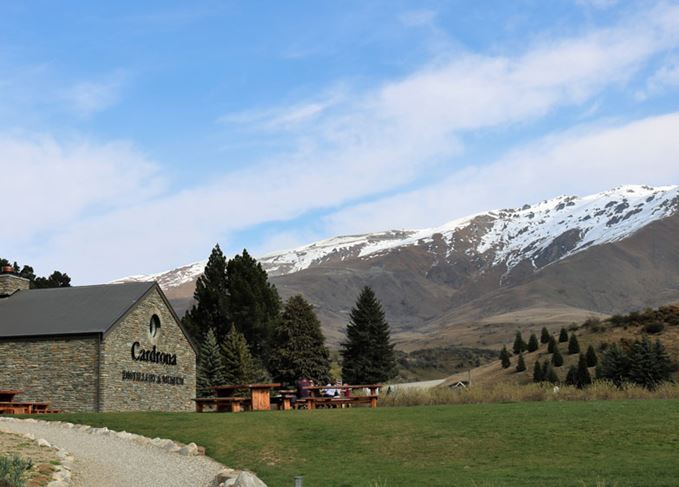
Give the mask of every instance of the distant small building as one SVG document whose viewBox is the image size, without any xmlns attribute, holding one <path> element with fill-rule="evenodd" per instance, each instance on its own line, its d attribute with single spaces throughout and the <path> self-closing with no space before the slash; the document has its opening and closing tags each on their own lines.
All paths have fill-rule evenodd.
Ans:
<svg viewBox="0 0 679 487">
<path fill-rule="evenodd" d="M 0 275 L 0 389 L 18 389 L 24 391 L 16 400 L 51 402 L 50 408 L 66 411 L 192 411 L 196 385 L 196 352 L 173 309 L 157 283 L 149 282 L 29 290 L 29 281 L 13 274 L 6 268 Z"/>
</svg>

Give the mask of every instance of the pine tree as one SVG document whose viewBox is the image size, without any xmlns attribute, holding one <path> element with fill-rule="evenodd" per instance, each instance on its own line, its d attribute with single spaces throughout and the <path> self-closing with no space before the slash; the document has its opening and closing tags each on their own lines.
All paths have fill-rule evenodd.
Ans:
<svg viewBox="0 0 679 487">
<path fill-rule="evenodd" d="M 661 383 L 671 379 L 671 361 L 665 349 L 658 339 L 653 345 L 646 334 L 641 341 L 636 341 L 632 347 L 629 358 L 630 365 L 629 376 L 632 381 L 649 389 L 654 389 Z"/>
<path fill-rule="evenodd" d="M 235 325 L 231 327 L 222 346 L 222 351 L 224 367 L 224 378 L 226 383 L 234 385 L 241 384 L 246 384 L 259 381 L 262 374 L 251 354 L 246 340 L 243 334 L 239 332 Z"/>
<path fill-rule="evenodd" d="M 554 353 L 554 352 L 557 348 L 557 342 L 553 335 L 549 337 L 548 346 L 548 350 L 547 348 L 548 353 Z"/>
<path fill-rule="evenodd" d="M 564 361 L 563 357 L 560 352 L 557 345 L 552 356 L 551 361 L 554 367 L 559 367 L 563 365 Z"/>
<path fill-rule="evenodd" d="M 194 342 L 198 344 L 202 338 L 206 336 L 208 331 L 212 330 L 218 342 L 223 342 L 229 330 L 231 323 L 228 311 L 227 300 L 226 267 L 226 260 L 218 244 L 213 249 L 203 273 L 197 280 L 193 297 L 196 302 L 183 318 L 182 323 Z"/>
<path fill-rule="evenodd" d="M 570 339 L 568 343 L 568 354 L 572 355 L 575 354 L 580 353 L 580 347 L 576 336 L 573 332 L 570 337 Z"/>
<path fill-rule="evenodd" d="M 600 377 L 612 381 L 616 386 L 620 387 L 626 382 L 630 380 L 629 376 L 630 372 L 630 361 L 628 356 L 619 346 L 615 344 L 608 347 L 604 353 L 600 365 Z"/>
<path fill-rule="evenodd" d="M 559 379 L 557 374 L 553 366 L 552 365 L 548 363 L 547 373 L 546 374 L 544 378 L 544 380 L 553 384 L 557 384 L 559 383 Z"/>
<path fill-rule="evenodd" d="M 542 344 L 546 344 L 550 341 L 551 335 L 546 327 L 543 327 L 541 331 L 541 336 L 540 340 Z"/>
<path fill-rule="evenodd" d="M 268 282 L 268 276 L 262 266 L 244 249 L 242 255 L 236 255 L 226 263 L 227 306 L 229 322 L 237 323 L 247 341 L 253 357 L 264 363 L 268 359 L 273 331 L 279 318 L 281 302 L 276 288 Z"/>
<path fill-rule="evenodd" d="M 513 350 L 514 354 L 518 354 L 526 350 L 527 349 L 527 345 L 524 341 L 522 337 L 521 331 L 517 331 L 516 333 L 515 340 L 513 346 Z"/>
<path fill-rule="evenodd" d="M 549 365 L 550 365 L 548 360 L 545 360 L 542 365 L 542 371 L 543 379 L 547 380 L 546 379 L 548 373 Z"/>
<path fill-rule="evenodd" d="M 506 369 L 510 366 L 511 362 L 510 361 L 510 356 L 506 346 L 503 346 L 503 348 L 500 353 L 500 357 L 502 368 Z"/>
<path fill-rule="evenodd" d="M 566 376 L 566 378 L 565 382 L 567 385 L 578 386 L 578 372 L 577 367 L 573 366 L 570 366 Z"/>
<path fill-rule="evenodd" d="M 543 381 L 543 375 L 542 368 L 539 362 L 539 361 L 536 360 L 534 364 L 533 378 L 533 382 L 538 383 Z"/>
<path fill-rule="evenodd" d="M 381 304 L 370 287 L 365 286 L 361 292 L 357 300 L 355 307 L 351 310 L 349 323 L 346 330 L 346 340 L 341 344 L 342 366 L 342 379 L 348 383 L 378 383 L 386 381 L 394 377 L 397 372 L 394 350 L 390 337 L 390 330 Z"/>
<path fill-rule="evenodd" d="M 539 344 L 537 336 L 533 332 L 530 337 L 528 342 L 527 347 L 528 352 L 532 352 L 536 351 L 539 347 Z"/>
<path fill-rule="evenodd" d="M 275 381 L 293 385 L 297 379 L 306 378 L 325 384 L 330 378 L 330 365 L 329 352 L 324 343 L 325 339 L 321 330 L 321 325 L 311 305 L 300 295 L 292 296 L 286 303 L 281 319 L 274 332 L 273 348 L 269 366 Z"/>
<path fill-rule="evenodd" d="M 202 342 L 199 352 L 196 374 L 197 378 L 197 394 L 202 397 L 211 395 L 210 387 L 227 384 L 224 374 L 224 367 L 219 345 L 213 330 L 209 329 L 205 338 Z"/>
<path fill-rule="evenodd" d="M 580 354 L 577 367 L 577 385 L 579 388 L 583 388 L 592 383 L 591 377 L 588 370 L 586 359 L 584 354 Z"/>
<path fill-rule="evenodd" d="M 526 370 L 526 367 L 523 355 L 522 351 L 521 353 L 520 351 L 516 368 L 517 373 L 518 372 L 522 372 Z"/>
<path fill-rule="evenodd" d="M 568 334 L 565 328 L 561 328 L 559 336 L 559 342 L 562 343 L 568 342 Z"/>
<path fill-rule="evenodd" d="M 592 345 L 590 344 L 587 349 L 586 354 L 586 359 L 588 368 L 589 367 L 594 367 L 598 364 L 598 359 L 595 351 Z"/>
</svg>

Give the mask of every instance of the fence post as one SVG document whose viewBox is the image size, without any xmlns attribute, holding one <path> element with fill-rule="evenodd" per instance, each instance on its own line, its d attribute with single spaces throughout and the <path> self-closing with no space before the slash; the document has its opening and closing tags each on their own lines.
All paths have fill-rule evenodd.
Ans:
<svg viewBox="0 0 679 487">
<path fill-rule="evenodd" d="M 295 476 L 294 479 L 295 482 L 294 487 L 303 487 L 303 476 Z"/>
</svg>

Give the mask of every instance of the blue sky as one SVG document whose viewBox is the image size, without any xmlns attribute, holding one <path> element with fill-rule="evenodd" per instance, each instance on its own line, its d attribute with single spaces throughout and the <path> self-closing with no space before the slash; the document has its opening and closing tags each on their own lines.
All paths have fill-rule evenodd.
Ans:
<svg viewBox="0 0 679 487">
<path fill-rule="evenodd" d="M 622 184 L 665 185 L 679 183 L 679 3 L 599 0 L 547 1 L 387 1 L 343 2 L 117 2 L 113 3 L 28 1 L 0 3 L 0 163 L 6 200 L 0 256 L 32 264 L 43 274 L 57 268 L 70 272 L 77 284 L 100 282 L 131 274 L 155 272 L 205 258 L 216 241 L 230 254 L 246 247 L 258 255 L 339 234 L 434 226 L 474 212 L 516 206 L 561 194 L 587 194 Z"/>
</svg>

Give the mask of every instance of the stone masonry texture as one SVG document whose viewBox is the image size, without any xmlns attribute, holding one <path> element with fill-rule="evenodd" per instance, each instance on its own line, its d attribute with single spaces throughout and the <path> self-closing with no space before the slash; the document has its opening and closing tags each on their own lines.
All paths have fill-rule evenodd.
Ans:
<svg viewBox="0 0 679 487">
<path fill-rule="evenodd" d="M 30 284 L 30 280 L 11 274 L 0 274 L 0 296 L 9 295 L 13 293 L 18 290 L 25 290 L 29 289 Z"/>
</svg>

